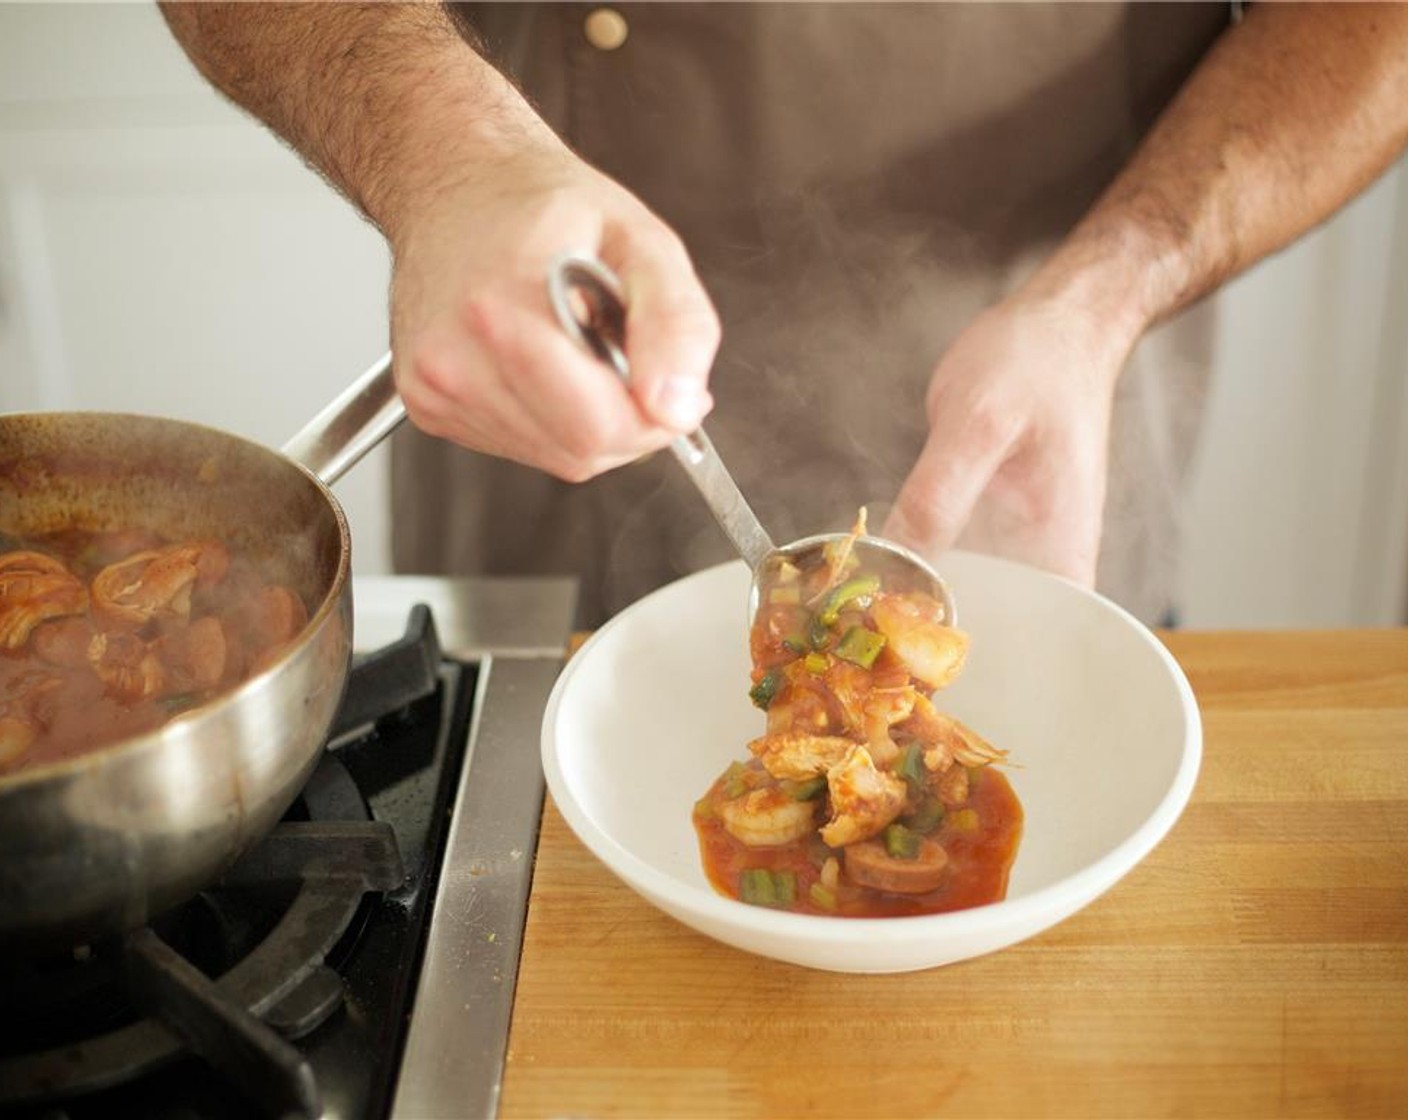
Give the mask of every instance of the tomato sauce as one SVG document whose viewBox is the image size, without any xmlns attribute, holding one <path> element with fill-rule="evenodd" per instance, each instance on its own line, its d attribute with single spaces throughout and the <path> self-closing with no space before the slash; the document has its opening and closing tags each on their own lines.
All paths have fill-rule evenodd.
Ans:
<svg viewBox="0 0 1408 1120">
<path fill-rule="evenodd" d="M 828 857 L 841 858 L 841 851 L 828 848 L 815 833 L 793 843 L 768 847 L 749 847 L 725 831 L 716 809 L 731 779 L 723 775 L 696 806 L 694 817 L 704 871 L 716 890 L 727 897 L 740 899 L 740 879 L 745 871 L 759 868 L 794 873 L 796 885 L 795 901 L 785 908 L 794 912 L 843 917 L 889 917 L 931 914 L 968 908 L 1002 900 L 1006 894 L 1009 875 L 1021 838 L 1024 812 L 1006 776 L 989 766 L 979 771 L 970 771 L 971 793 L 963 808 L 973 811 L 974 817 L 963 816 L 963 809 L 950 810 L 929 837 L 942 845 L 948 857 L 943 884 L 936 890 L 921 894 L 886 893 L 848 883 L 842 874 L 834 892 L 835 908 L 818 905 L 812 896 L 812 886 L 820 881 L 822 866 Z M 818 804 L 817 823 L 825 819 L 824 804 Z"/>
</svg>

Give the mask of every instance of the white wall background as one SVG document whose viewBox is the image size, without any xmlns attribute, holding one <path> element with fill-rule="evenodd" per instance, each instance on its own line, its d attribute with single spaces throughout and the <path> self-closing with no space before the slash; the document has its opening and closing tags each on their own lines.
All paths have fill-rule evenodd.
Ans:
<svg viewBox="0 0 1408 1120">
<path fill-rule="evenodd" d="M 194 72 L 151 5 L 21 5 L 0 5 L 0 410 L 87 408 L 157 413 L 205 422 L 277 446 L 386 349 L 389 264 L 381 238 L 269 134 L 220 99 Z M 1184 601 L 1186 624 L 1197 627 L 1362 625 L 1408 621 L 1408 321 L 1408 175 L 1400 165 L 1330 224 L 1233 285 L 1226 294 L 1216 384 L 1190 505 Z M 378 451 L 336 487 L 353 525 L 357 572 L 388 571 L 386 459 Z"/>
<path fill-rule="evenodd" d="M 154 413 L 207 423 L 277 447 L 386 350 L 389 261 L 382 238 L 287 149 L 206 85 L 171 38 L 154 4 L 0 5 L 0 410 L 89 409 Z M 352 524 L 356 573 L 388 571 L 386 454 L 370 455 L 335 488 Z"/>
<path fill-rule="evenodd" d="M 1408 287 L 1408 164 L 1402 161 L 1323 227 L 1229 286 L 1224 294 L 1214 389 L 1188 510 L 1191 539 L 1185 560 L 1185 618 L 1189 626 L 1327 626 L 1392 624 L 1408 621 Z"/>
</svg>

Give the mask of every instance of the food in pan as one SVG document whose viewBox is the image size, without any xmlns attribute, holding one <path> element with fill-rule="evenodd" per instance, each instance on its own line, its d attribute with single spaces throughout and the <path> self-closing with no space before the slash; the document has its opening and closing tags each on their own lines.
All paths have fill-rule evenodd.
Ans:
<svg viewBox="0 0 1408 1120">
<path fill-rule="evenodd" d="M 8 541 L 0 556 L 0 775 L 85 753 L 125 737 L 150 730 L 234 687 L 262 667 L 302 630 L 308 618 L 304 602 L 289 587 L 265 581 L 251 561 L 214 540 L 172 542 L 141 531 L 96 533 L 69 530 L 24 542 Z"/>
<path fill-rule="evenodd" d="M 834 543 L 811 569 L 785 565 L 768 581 L 750 633 L 753 702 L 767 713 L 766 733 L 747 744 L 752 758 L 731 764 L 694 808 L 705 871 L 717 891 L 745 902 L 806 913 L 854 917 L 925 915 L 1001 900 L 1020 837 L 1023 812 L 1010 784 L 995 767 L 1007 754 L 934 705 L 932 695 L 960 674 L 969 648 L 966 634 L 943 619 L 943 606 L 929 594 L 904 585 L 903 571 L 882 569 L 879 558 L 862 566 L 853 546 L 865 529 L 864 511 L 851 535 Z"/>
</svg>

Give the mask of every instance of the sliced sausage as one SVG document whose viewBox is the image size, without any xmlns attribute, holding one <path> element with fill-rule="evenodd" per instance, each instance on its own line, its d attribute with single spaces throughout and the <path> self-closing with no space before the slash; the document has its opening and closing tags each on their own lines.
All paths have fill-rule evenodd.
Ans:
<svg viewBox="0 0 1408 1120">
<path fill-rule="evenodd" d="M 880 840 L 869 840 L 847 846 L 844 850 L 845 872 L 852 881 L 859 885 L 883 891 L 906 894 L 924 893 L 938 888 L 943 882 L 947 859 L 945 850 L 935 841 L 926 838 L 921 841 L 918 854 L 913 860 L 891 857 Z"/>
</svg>

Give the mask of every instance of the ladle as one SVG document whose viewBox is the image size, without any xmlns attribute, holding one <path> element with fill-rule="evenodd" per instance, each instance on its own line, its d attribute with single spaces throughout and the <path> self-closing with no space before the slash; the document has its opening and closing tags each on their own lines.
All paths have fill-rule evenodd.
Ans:
<svg viewBox="0 0 1408 1120">
<path fill-rule="evenodd" d="M 747 563 L 752 574 L 748 608 L 750 621 L 765 598 L 765 593 L 784 560 L 804 570 L 819 562 L 827 544 L 844 539 L 849 534 L 831 533 L 811 536 L 778 547 L 760 523 L 702 427 L 674 438 L 671 451 L 706 502 L 723 531 Z M 605 263 L 589 255 L 570 253 L 559 256 L 550 267 L 548 282 L 550 301 L 564 330 L 629 386 L 632 376 L 624 349 L 627 312 L 619 279 Z M 943 623 L 956 626 L 956 607 L 948 587 L 931 565 L 907 548 L 887 539 L 866 535 L 855 541 L 855 552 L 865 569 L 879 569 L 907 590 L 927 592 L 943 605 Z"/>
</svg>

